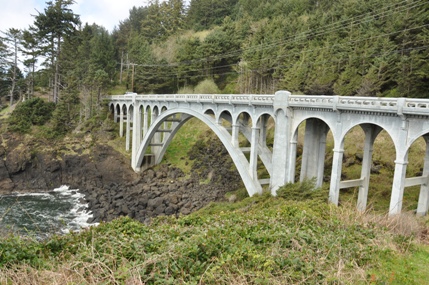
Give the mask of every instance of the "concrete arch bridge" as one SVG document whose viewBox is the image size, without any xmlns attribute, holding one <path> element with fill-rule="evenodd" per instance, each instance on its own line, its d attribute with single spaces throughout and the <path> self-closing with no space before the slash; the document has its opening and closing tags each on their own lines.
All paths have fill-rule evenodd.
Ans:
<svg viewBox="0 0 429 285">
<path fill-rule="evenodd" d="M 317 186 L 321 186 L 324 180 L 330 181 L 329 199 L 331 203 L 338 204 L 341 188 L 359 187 L 357 206 L 359 210 L 366 210 L 371 169 L 373 162 L 373 146 L 375 140 L 382 130 L 391 138 L 393 151 L 397 154 L 392 159 L 393 176 L 389 214 L 401 213 L 405 187 L 420 185 L 420 192 L 417 209 L 419 215 L 427 214 L 429 207 L 429 100 L 423 99 L 323 96 L 292 95 L 289 91 L 279 91 L 274 95 L 241 95 L 205 94 L 143 95 L 131 94 L 108 96 L 110 110 L 114 115 L 114 120 L 120 124 L 120 136 L 126 136 L 126 149 L 131 152 L 131 167 L 138 172 L 145 167 L 160 163 L 168 147 L 178 130 L 191 118 L 196 118 L 202 121 L 217 135 L 228 151 L 250 196 L 262 192 L 262 186 L 267 184 L 274 195 L 280 186 L 299 179 L 315 178 Z M 345 149 L 345 141 L 352 129 L 359 128 L 363 138 L 360 176 L 352 180 L 342 180 L 341 174 Z M 419 156 L 424 157 L 421 175 L 417 177 L 406 177 L 410 146 L 422 137 L 426 145 Z M 328 133 L 333 142 L 330 172 L 325 163 Z M 262 166 L 266 169 L 264 177 L 259 177 L 258 170 Z M 297 161 L 297 153 L 302 151 L 301 161 Z"/>
</svg>

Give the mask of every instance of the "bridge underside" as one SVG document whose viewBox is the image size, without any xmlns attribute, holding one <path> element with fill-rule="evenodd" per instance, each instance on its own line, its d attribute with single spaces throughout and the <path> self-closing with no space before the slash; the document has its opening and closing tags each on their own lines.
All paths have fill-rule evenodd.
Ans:
<svg viewBox="0 0 429 285">
<path fill-rule="evenodd" d="M 354 188 L 358 190 L 357 207 L 360 211 L 365 211 L 367 207 L 373 161 L 374 144 L 380 133 L 384 132 L 392 141 L 392 147 L 396 154 L 392 162 L 394 171 L 389 211 L 391 215 L 401 213 L 405 187 L 420 186 L 420 193 L 416 212 L 421 215 L 427 214 L 429 206 L 429 119 L 429 111 L 426 116 L 402 115 L 402 109 L 394 112 L 380 111 L 383 107 L 362 111 L 353 106 L 346 110 L 337 110 L 342 102 L 337 96 L 291 96 L 289 92 L 280 91 L 269 101 L 262 95 L 219 95 L 219 101 L 215 101 L 215 95 L 186 95 L 177 101 L 178 95 L 153 100 L 145 99 L 138 100 L 136 95 L 128 97 L 124 96 L 111 105 L 116 121 L 120 123 L 120 136 L 126 136 L 126 149 L 132 152 L 132 167 L 138 172 L 161 162 L 164 155 L 173 138 L 181 127 L 192 118 L 200 119 L 214 132 L 226 148 L 242 178 L 249 195 L 261 193 L 264 185 L 268 185 L 274 195 L 279 187 L 287 183 L 313 178 L 318 188 L 325 182 L 330 182 L 329 201 L 335 204 L 339 203 L 341 189 Z M 342 169 L 345 157 L 345 139 L 358 128 L 362 138 L 360 163 L 361 167 L 360 175 L 354 179 L 344 180 Z M 409 147 L 419 138 L 423 138 L 425 149 L 421 155 L 424 159 L 421 175 L 417 177 L 406 177 Z M 402 103 L 399 99 L 393 103 L 389 102 L 386 106 Z M 325 102 L 329 102 L 329 107 L 324 106 Z M 260 169 L 265 169 L 261 175 Z"/>
</svg>

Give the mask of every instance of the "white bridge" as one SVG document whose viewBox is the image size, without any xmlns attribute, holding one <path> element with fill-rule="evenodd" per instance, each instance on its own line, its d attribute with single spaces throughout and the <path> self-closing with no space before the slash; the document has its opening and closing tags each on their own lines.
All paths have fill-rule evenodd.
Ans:
<svg viewBox="0 0 429 285">
<path fill-rule="evenodd" d="M 250 196 L 262 192 L 262 185 L 268 185 L 274 195 L 279 187 L 289 182 L 295 182 L 296 169 L 300 169 L 299 179 L 316 178 L 316 186 L 321 186 L 324 178 L 326 139 L 330 130 L 334 141 L 332 164 L 330 179 L 329 201 L 338 205 L 340 188 L 359 187 L 358 202 L 358 210 L 366 210 L 372 162 L 373 145 L 377 136 L 382 130 L 386 131 L 393 141 L 396 153 L 394 160 L 394 173 L 389 214 L 396 214 L 401 212 L 405 187 L 421 185 L 417 210 L 417 214 L 423 215 L 427 213 L 429 205 L 429 100 L 421 99 L 324 96 L 291 95 L 289 91 L 280 91 L 273 95 L 213 95 L 209 94 L 143 95 L 132 94 L 108 96 L 110 110 L 114 113 L 115 121 L 120 123 L 120 135 L 123 136 L 125 124 L 126 149 L 131 151 L 131 165 L 136 172 L 145 167 L 160 163 L 172 139 L 183 124 L 192 118 L 197 118 L 206 124 L 220 139 L 229 153 Z M 345 137 L 355 126 L 361 126 L 365 135 L 360 179 L 341 181 Z M 426 145 L 422 175 L 418 177 L 406 178 L 406 171 L 410 146 L 420 137 L 424 138 Z M 297 167 L 297 156 L 298 128 L 305 121 L 304 143 L 301 159 L 301 168 Z M 258 177 L 258 170 L 262 164 L 266 170 L 265 177 Z M 267 142 L 269 135 L 274 136 Z"/>
</svg>

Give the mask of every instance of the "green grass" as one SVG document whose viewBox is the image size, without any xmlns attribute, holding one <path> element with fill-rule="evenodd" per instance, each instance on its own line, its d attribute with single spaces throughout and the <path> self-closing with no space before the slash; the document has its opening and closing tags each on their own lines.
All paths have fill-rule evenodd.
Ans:
<svg viewBox="0 0 429 285">
<path fill-rule="evenodd" d="M 53 279 L 62 284 L 425 284 L 428 274 L 429 248 L 417 239 L 423 231 L 419 227 L 409 231 L 398 231 L 395 223 L 386 218 L 359 214 L 347 207 L 334 207 L 320 200 L 324 190 L 312 190 L 311 183 L 297 184 L 289 185 L 280 192 L 282 197 L 272 197 L 267 193 L 233 203 L 213 203 L 201 210 L 190 215 L 177 218 L 171 217 L 161 217 L 154 219 L 150 225 L 145 225 L 128 218 L 121 218 L 78 233 L 74 233 L 39 242 L 35 240 L 11 237 L 0 240 L 0 284 L 28 284 L 28 280 L 32 280 L 33 284 L 49 284 Z"/>
<path fill-rule="evenodd" d="M 176 134 L 168 148 L 163 159 L 163 163 L 171 164 L 181 169 L 185 174 L 189 174 L 193 163 L 189 163 L 188 154 L 197 140 L 203 138 L 207 132 L 210 134 L 210 130 L 204 123 L 197 119 L 193 118 L 186 122 Z M 211 136 L 205 136 L 207 139 Z"/>
<path fill-rule="evenodd" d="M 420 246 L 411 246 L 414 248 L 404 253 L 387 251 L 380 254 L 378 258 L 383 267 L 379 267 L 369 272 L 371 283 L 376 284 L 389 284 L 393 285 L 412 284 L 428 284 L 429 270 L 428 266 L 429 262 L 429 247 L 422 245 Z"/>
</svg>

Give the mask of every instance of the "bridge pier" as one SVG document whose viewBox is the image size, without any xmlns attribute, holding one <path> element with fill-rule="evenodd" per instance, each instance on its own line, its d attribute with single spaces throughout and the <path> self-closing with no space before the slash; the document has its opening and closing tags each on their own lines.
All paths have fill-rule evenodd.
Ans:
<svg viewBox="0 0 429 285">
<path fill-rule="evenodd" d="M 119 130 L 119 136 L 122 137 L 124 136 L 124 127 L 123 129 L 124 123 L 124 114 L 125 116 L 124 112 L 123 107 L 120 108 L 119 123 L 120 123 Z"/>
<path fill-rule="evenodd" d="M 136 101 L 136 96 L 137 95 L 133 94 L 133 122 L 132 132 L 133 130 L 132 139 L 132 148 L 131 161 L 132 165 L 136 164 L 135 160 L 137 155 L 138 149 L 141 143 L 141 130 L 142 132 L 141 125 L 141 121 L 142 117 L 141 114 L 141 110 L 138 106 L 138 104 Z"/>
<path fill-rule="evenodd" d="M 258 179 L 257 169 L 258 153 L 258 144 L 260 132 L 260 128 L 256 127 L 252 127 L 251 142 L 250 156 L 249 163 L 249 171 L 251 178 L 255 181 L 259 180 Z"/>
<path fill-rule="evenodd" d="M 368 194 L 370 178 L 372 163 L 373 147 L 375 140 L 378 135 L 382 130 L 379 126 L 373 125 L 361 125 L 362 128 L 365 134 L 364 149 L 362 163 L 361 175 L 360 179 L 362 180 L 361 184 L 359 188 L 357 207 L 359 211 L 365 211 L 367 206 Z"/>
<path fill-rule="evenodd" d="M 423 136 L 426 144 L 425 158 L 424 161 L 424 166 L 422 174 L 423 177 L 428 177 L 426 183 L 422 184 L 420 190 L 419 198 L 418 202 L 417 213 L 419 215 L 426 215 L 429 209 L 429 156 L 429 135 L 427 135 Z"/>
<path fill-rule="evenodd" d="M 300 178 L 301 182 L 307 179 L 316 178 L 316 187 L 321 187 L 323 182 L 325 153 L 326 151 L 326 137 L 329 129 L 325 123 L 317 119 L 308 119 L 306 123 L 304 141 L 304 147 L 303 151 Z"/>
<path fill-rule="evenodd" d="M 126 119 L 126 150 L 127 152 L 130 151 L 130 147 L 131 125 L 131 120 L 130 109 L 127 110 Z"/>
<path fill-rule="evenodd" d="M 290 168 L 291 157 L 289 157 L 290 124 L 289 121 L 290 111 L 288 108 L 289 97 L 291 93 L 287 91 L 279 91 L 275 93 L 274 109 L 275 127 L 272 160 L 272 171 L 270 185 L 272 194 L 276 195 L 277 190 L 282 186 L 289 182 L 293 181 L 293 177 L 291 177 L 289 172 Z M 295 153 L 295 160 L 296 158 L 296 151 Z"/>
<path fill-rule="evenodd" d="M 389 210 L 389 215 L 393 215 L 400 214 L 402 209 L 403 195 L 404 194 L 405 182 L 407 163 L 408 165 L 407 157 L 402 158 L 404 159 L 399 159 L 395 160 L 395 168 L 392 189 L 391 198 Z"/>
<path fill-rule="evenodd" d="M 231 142 L 234 147 L 238 148 L 239 146 L 239 139 L 238 141 L 240 125 L 236 123 L 235 123 L 231 125 L 232 130 L 231 133 Z"/>
<path fill-rule="evenodd" d="M 333 151 L 333 159 L 332 166 L 331 179 L 329 195 L 329 202 L 334 203 L 332 204 L 338 205 L 339 199 L 340 185 L 341 179 L 342 163 L 344 151 L 344 149 L 340 148 L 334 148 Z"/>
</svg>

